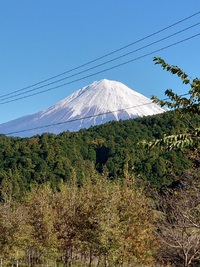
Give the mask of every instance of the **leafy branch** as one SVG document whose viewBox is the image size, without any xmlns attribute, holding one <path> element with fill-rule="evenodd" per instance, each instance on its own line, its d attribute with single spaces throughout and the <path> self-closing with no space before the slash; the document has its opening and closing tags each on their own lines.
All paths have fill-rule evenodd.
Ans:
<svg viewBox="0 0 200 267">
<path fill-rule="evenodd" d="M 154 57 L 154 63 L 162 66 L 164 70 L 166 70 L 173 74 L 174 74 L 181 78 L 183 84 L 190 85 L 190 90 L 185 94 L 181 95 L 175 94 L 171 89 L 165 90 L 165 95 L 168 97 L 167 100 L 159 100 L 156 96 L 152 96 L 153 102 L 158 103 L 161 107 L 166 106 L 171 109 L 174 109 L 181 114 L 185 113 L 200 114 L 200 79 L 196 78 L 192 80 L 188 78 L 188 75 L 184 72 L 177 66 L 167 64 L 162 58 L 158 57 Z M 200 128 L 195 127 L 188 121 L 190 128 L 188 132 L 175 135 L 165 136 L 161 139 L 159 139 L 152 143 L 147 145 L 151 148 L 155 146 L 166 147 L 164 148 L 169 149 L 188 147 L 195 147 L 199 145 L 200 133 Z"/>
<path fill-rule="evenodd" d="M 174 135 L 165 136 L 161 139 L 157 139 L 156 141 L 149 143 L 148 142 L 148 147 L 151 148 L 156 147 L 154 146 L 164 147 L 168 150 L 171 150 L 176 148 L 193 147 L 194 147 L 196 143 L 200 140 L 200 128 L 196 128 L 194 132 L 192 133 L 186 133 Z"/>
</svg>

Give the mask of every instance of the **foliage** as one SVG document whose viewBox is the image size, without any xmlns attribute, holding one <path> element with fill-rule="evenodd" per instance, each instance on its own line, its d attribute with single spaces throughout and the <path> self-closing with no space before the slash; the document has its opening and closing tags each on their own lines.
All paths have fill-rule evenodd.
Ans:
<svg viewBox="0 0 200 267">
<path fill-rule="evenodd" d="M 176 112 L 178 112 L 182 118 L 187 120 L 189 127 L 186 131 L 180 134 L 166 136 L 163 138 L 153 143 L 153 145 L 165 146 L 169 149 L 175 148 L 186 147 L 186 146 L 193 147 L 199 145 L 200 137 L 200 127 L 194 127 L 192 123 L 188 120 L 186 118 L 183 114 L 188 113 L 200 115 L 200 79 L 196 78 L 191 80 L 186 73 L 182 71 L 179 67 L 167 64 L 164 60 L 158 57 L 154 58 L 155 63 L 160 65 L 166 70 L 180 77 L 183 83 L 190 86 L 188 93 L 179 96 L 170 89 L 165 91 L 166 96 L 168 97 L 170 101 L 164 100 L 160 100 L 154 96 L 152 98 L 154 102 L 159 103 L 162 107 L 165 106 L 172 109 L 176 109 Z"/>
<path fill-rule="evenodd" d="M 172 102 L 160 100 L 154 96 L 153 97 L 154 100 L 162 106 L 166 105 L 171 108 L 180 109 L 180 108 L 185 112 L 191 112 L 196 114 L 200 114 L 200 108 L 199 104 L 200 100 L 200 79 L 196 78 L 192 80 L 189 79 L 187 74 L 181 70 L 178 66 L 172 66 L 168 64 L 162 59 L 159 57 L 154 57 L 155 64 L 160 64 L 163 68 L 164 69 L 176 75 L 181 78 L 183 84 L 189 84 L 191 88 L 190 89 L 187 94 L 180 96 L 175 93 L 171 90 L 166 90 L 165 93 L 169 98 Z M 183 97 L 186 96 L 189 95 L 189 98 Z"/>
<path fill-rule="evenodd" d="M 148 264 L 153 262 L 153 256 L 156 250 L 157 243 L 153 234 L 155 217 L 150 200 L 144 196 L 141 190 L 136 190 L 129 184 L 118 182 L 110 182 L 104 177 L 93 177 L 93 179 L 85 181 L 82 187 L 79 187 L 75 176 L 68 184 L 61 184 L 58 191 L 54 191 L 48 184 L 39 187 L 33 188 L 26 198 L 20 203 L 16 204 L 16 210 L 23 205 L 22 214 L 27 219 L 22 223 L 21 219 L 14 218 L 9 223 L 14 223 L 11 234 L 6 230 L 3 231 L 7 225 L 7 219 L 3 216 L 1 219 L 1 229 L 0 234 L 5 236 L 4 242 L 1 242 L 1 251 L 5 257 L 9 256 L 12 260 L 16 260 L 17 254 L 20 260 L 24 262 L 27 266 L 34 266 L 37 264 L 59 263 L 65 266 L 72 266 L 72 264 L 87 264 L 87 266 L 92 266 L 97 263 L 103 266 L 132 266 L 138 263 L 143 264 Z M 6 213 L 11 212 L 7 206 Z M 1 203 L 0 208 L 6 208 Z M 17 237 L 14 233 L 18 233 Z M 14 251 L 17 247 L 18 251 Z M 7 250 L 9 254 L 5 254 Z"/>
<path fill-rule="evenodd" d="M 167 188 L 160 194 L 158 210 L 159 208 L 161 215 L 158 224 L 158 231 L 157 233 L 158 239 L 161 245 L 160 250 L 160 255 L 166 262 L 170 262 L 177 266 L 197 266 L 200 262 L 200 176 L 193 171 L 185 173 L 179 186 L 175 188 Z"/>
<path fill-rule="evenodd" d="M 136 176 L 140 181 L 150 183 L 152 186 L 161 187 L 174 181 L 183 170 L 192 166 L 192 162 L 188 157 L 185 152 L 177 151 L 160 151 L 157 147 L 150 152 L 144 147 L 137 144 L 144 139 L 149 142 L 164 135 L 173 135 L 187 130 L 187 122 L 183 121 L 175 112 L 167 112 L 157 116 L 152 116 L 135 120 L 131 120 L 107 123 L 107 124 L 74 133 L 65 132 L 59 135 L 47 134 L 24 139 L 4 136 L 0 135 L 0 195 L 3 200 L 3 191 L 11 195 L 16 199 L 20 199 L 26 191 L 30 191 L 31 185 L 38 185 L 49 182 L 54 189 L 61 181 L 66 182 L 70 180 L 73 176 L 75 170 L 78 183 L 81 185 L 96 172 L 108 175 L 111 180 L 123 178 L 126 171 Z M 199 124 L 199 116 L 193 116 L 186 114 L 186 119 L 196 126 Z"/>
<path fill-rule="evenodd" d="M 4 198 L 4 202 L 0 206 L 0 215 L 1 213 L 0 220 L 0 257 L 3 258 L 19 260 L 25 256 L 26 247 L 27 247 L 30 236 L 31 231 L 30 227 L 27 223 L 28 218 L 27 214 L 27 210 L 20 203 L 16 203 L 8 196 Z"/>
<path fill-rule="evenodd" d="M 169 150 L 173 149 L 189 147 L 188 155 L 193 154 L 193 161 L 194 163 L 192 171 L 185 172 L 182 178 L 181 176 L 175 187 L 165 189 L 158 199 L 158 208 L 161 213 L 160 219 L 158 223 L 158 228 L 157 235 L 161 245 L 160 250 L 160 256 L 167 261 L 169 261 L 176 266 L 183 266 L 187 267 L 192 266 L 196 266 L 200 264 L 200 186 L 199 163 L 199 152 L 200 128 L 194 126 L 191 122 L 186 119 L 189 125 L 189 128 L 181 133 L 170 135 L 166 135 L 150 144 L 150 147 L 163 146 L 165 150 Z M 190 90 L 186 95 L 179 96 L 171 90 L 168 90 L 164 93 L 169 97 L 170 101 L 163 100 L 153 97 L 153 100 L 162 106 L 166 105 L 170 108 L 175 109 L 180 115 L 185 114 L 190 113 L 194 116 L 200 114 L 200 80 L 196 78 L 190 81 L 187 74 L 182 71 L 179 67 L 170 65 L 160 58 L 154 58 L 154 61 L 168 71 L 179 76 L 184 84 L 190 85 Z M 189 98 L 183 97 L 189 95 Z M 185 119 L 185 115 L 181 117 Z"/>
</svg>

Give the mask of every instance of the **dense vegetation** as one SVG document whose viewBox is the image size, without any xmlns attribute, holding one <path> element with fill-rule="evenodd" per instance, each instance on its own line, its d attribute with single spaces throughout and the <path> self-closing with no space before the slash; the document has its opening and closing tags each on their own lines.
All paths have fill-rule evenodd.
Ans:
<svg viewBox="0 0 200 267">
<path fill-rule="evenodd" d="M 123 178 L 126 172 L 133 174 L 138 181 L 150 183 L 152 186 L 161 187 L 164 185 L 171 184 L 183 170 L 191 167 L 192 163 L 187 154 L 182 151 L 162 151 L 158 148 L 149 152 L 142 144 L 142 140 L 152 141 L 156 138 L 160 138 L 165 134 L 172 134 L 180 132 L 188 127 L 188 120 L 195 124 L 199 123 L 199 117 L 187 115 L 187 120 L 184 120 L 174 112 L 167 112 L 165 114 L 133 120 L 113 122 L 100 126 L 74 133 L 66 132 L 59 135 L 45 134 L 24 139 L 4 136 L 0 135 L 0 178 L 1 190 L 8 190 L 15 198 L 20 198 L 32 185 L 48 182 L 55 188 L 59 182 L 70 180 L 75 171 L 79 184 L 83 184 L 84 180 L 92 176 L 95 171 L 108 176 L 110 180 Z"/>
<path fill-rule="evenodd" d="M 59 190 L 53 190 L 46 184 L 32 190 L 23 201 L 17 203 L 5 197 L 5 201 L 0 207 L 1 216 L 0 221 L 0 255 L 4 260 L 4 264 L 18 264 L 21 266 L 36 266 L 43 263 L 43 266 L 59 266 L 64 266 L 71 266 L 72 263 L 77 263 L 88 264 L 86 266 L 117 266 L 132 266 L 138 264 L 148 264 L 153 262 L 153 256 L 157 248 L 157 243 L 153 234 L 155 217 L 150 200 L 144 196 L 141 190 L 134 190 L 130 183 L 109 182 L 106 178 L 94 176 L 92 180 L 85 181 L 82 187 L 79 187 L 75 178 L 69 183 L 59 185 Z"/>
</svg>

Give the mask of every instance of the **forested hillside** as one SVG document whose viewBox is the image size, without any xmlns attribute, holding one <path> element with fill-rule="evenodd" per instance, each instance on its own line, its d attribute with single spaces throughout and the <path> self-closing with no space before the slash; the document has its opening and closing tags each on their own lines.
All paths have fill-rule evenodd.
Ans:
<svg viewBox="0 0 200 267">
<path fill-rule="evenodd" d="M 133 174 L 137 182 L 149 184 L 154 187 L 160 188 L 164 185 L 169 185 L 176 180 L 183 170 L 190 168 L 193 164 L 186 150 L 167 151 L 163 151 L 156 147 L 150 151 L 143 146 L 143 140 L 150 141 L 163 137 L 164 134 L 168 135 L 186 131 L 188 127 L 188 121 L 194 125 L 199 124 L 200 119 L 198 115 L 194 116 L 187 115 L 186 119 L 182 119 L 179 115 L 174 112 L 166 112 L 164 114 L 126 121 L 112 122 L 99 126 L 73 133 L 67 132 L 58 135 L 48 134 L 21 139 L 12 137 L 0 136 L 0 176 L 1 191 L 5 191 L 19 199 L 33 185 L 49 182 L 54 189 L 62 181 L 67 182 L 76 173 L 77 180 L 80 185 L 88 178 L 92 176 L 96 171 L 106 176 L 111 180 L 123 178 L 126 173 Z"/>
</svg>

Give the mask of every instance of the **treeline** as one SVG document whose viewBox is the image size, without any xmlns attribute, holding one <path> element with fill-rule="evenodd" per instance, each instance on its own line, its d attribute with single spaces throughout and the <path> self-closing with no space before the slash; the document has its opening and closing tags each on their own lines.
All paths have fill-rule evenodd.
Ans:
<svg viewBox="0 0 200 267">
<path fill-rule="evenodd" d="M 150 185 L 154 187 L 160 188 L 165 185 L 169 185 L 174 182 L 183 170 L 190 168 L 193 164 L 188 154 L 181 150 L 171 151 L 161 151 L 158 147 L 149 152 L 143 145 L 143 140 L 150 141 L 163 137 L 164 134 L 168 135 L 178 133 L 185 131 L 190 126 L 188 122 L 194 125 L 199 123 L 199 116 L 189 115 L 183 119 L 174 112 L 167 112 L 164 114 L 133 120 L 114 122 L 73 133 L 65 132 L 58 135 L 50 134 L 46 134 L 35 136 L 31 138 L 20 138 L 0 136 L 0 181 L 1 191 L 9 191 L 11 195 L 19 199 L 25 192 L 30 190 L 31 185 L 47 183 L 48 181 L 54 189 L 62 181 L 66 182 L 71 179 L 76 171 L 77 180 L 80 185 L 96 171 L 107 176 L 112 180 L 123 178 L 126 173 L 133 174 L 141 183 Z"/>
</svg>

